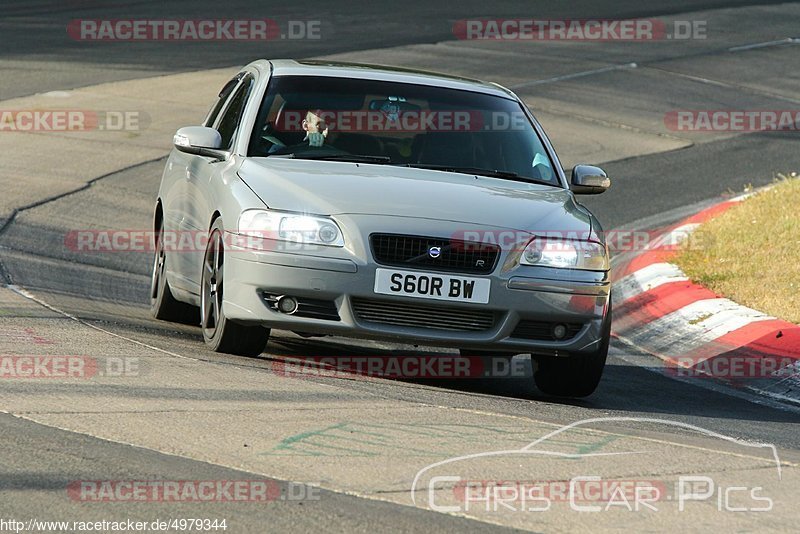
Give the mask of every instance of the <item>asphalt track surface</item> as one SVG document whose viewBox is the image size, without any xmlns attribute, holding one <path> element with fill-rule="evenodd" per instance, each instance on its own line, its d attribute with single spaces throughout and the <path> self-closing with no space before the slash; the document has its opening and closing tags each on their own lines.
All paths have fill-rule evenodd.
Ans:
<svg viewBox="0 0 800 534">
<path fill-rule="evenodd" d="M 563 18 L 657 17 L 776 4 L 747 1 L 607 2 L 583 1 L 567 3 L 537 2 L 460 2 L 455 9 L 430 2 L 376 3 L 296 2 L 284 5 L 246 1 L 224 2 L 224 16 L 218 2 L 136 2 L 71 1 L 63 2 L 9 2 L 1 10 L 0 99 L 181 72 L 240 65 L 258 57 L 310 57 L 371 51 L 380 59 L 380 50 L 452 40 L 452 22 L 473 16 Z M 3 273 L 7 280 L 88 323 L 200 361 L 199 373 L 214 373 L 218 363 L 245 369 L 257 377 L 283 356 L 368 351 L 369 347 L 302 339 L 280 332 L 263 357 L 249 359 L 208 353 L 196 328 L 153 322 L 146 312 L 150 259 L 145 253 L 77 258 L 61 252 L 64 225 L 112 225 L 120 204 L 108 200 L 124 196 L 127 210 L 146 228 L 164 160 L 158 160 L 114 173 L 77 192 L 25 210 L 3 228 L 1 237 Z M 489 381 L 415 381 L 310 379 L 347 397 L 417 403 L 560 424 L 601 416 L 656 417 L 695 425 L 738 438 L 774 443 L 789 460 L 800 458 L 800 416 L 796 410 L 722 388 L 677 381 L 651 370 L 657 364 L 629 347 L 614 344 L 601 387 L 593 397 L 578 401 L 555 401 L 536 392 L 529 377 Z M 109 441 L 2 413 L 0 423 L 0 516 L 91 519 L 109 516 L 109 509 L 76 504 L 64 498 L 64 486 L 74 480 L 170 479 L 229 480 L 252 478 L 252 472 L 230 468 L 231 461 L 210 462 Z M 608 228 L 648 228 L 664 224 L 729 192 L 771 183 L 776 173 L 800 169 L 797 134 L 760 133 L 696 140 L 688 147 L 602 162 L 615 184 L 610 192 L 586 201 Z M 521 96 L 548 105 L 561 97 L 574 102 L 577 116 L 600 100 L 609 116 L 598 113 L 593 122 L 612 121 L 616 113 L 633 128 L 644 128 L 651 119 L 638 99 L 652 90 L 673 99 L 675 88 L 646 77 L 657 71 L 681 73 L 698 100 L 726 107 L 798 107 L 798 48 L 772 47 L 725 59 L 726 70 L 715 69 L 722 51 L 642 51 L 620 44 L 603 50 L 585 49 L 573 55 L 557 50 L 546 58 L 569 65 L 602 54 L 652 67 L 649 73 L 629 78 L 600 74 L 590 80 L 519 89 Z M 498 525 L 323 489 L 319 501 L 281 502 L 263 508 L 233 504 L 202 505 L 202 517 L 229 517 L 237 532 L 282 531 L 466 530 L 503 528 Z M 330 37 L 320 42 L 228 43 L 88 43 L 71 40 L 64 29 L 70 20 L 80 18 L 199 18 L 227 16 L 319 19 Z M 198 514 L 198 505 L 149 503 L 114 507 L 115 514 L 145 520 Z M 775 23 L 775 13 L 767 11 L 727 35 L 731 46 L 796 36 L 779 28 L 771 35 L 751 28 Z M 120 386 L 119 394 L 166 399 L 181 392 L 139 385 L 134 393 Z M 0 383 L 9 397 L 35 396 L 38 384 Z M 663 438 L 665 429 L 636 422 L 624 429 Z M 759 87 L 759 77 L 783 72 L 786 86 Z M 220 401 L 211 390 L 199 388 L 185 393 L 192 400 Z M 513 73 L 515 63 L 502 59 L 486 69 Z M 279 391 L 273 395 L 284 403 L 309 399 Z M 797 28 L 797 10 L 784 24 Z M 790 528 L 790 524 L 776 523 L 774 529 Z M 696 82 L 706 76 L 715 83 Z M 476 52 L 475 62 L 486 60 Z"/>
</svg>

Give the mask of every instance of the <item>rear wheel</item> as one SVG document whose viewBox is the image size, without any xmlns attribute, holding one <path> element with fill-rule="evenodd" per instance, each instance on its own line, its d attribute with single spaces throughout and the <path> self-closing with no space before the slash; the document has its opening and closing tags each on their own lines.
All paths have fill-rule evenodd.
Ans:
<svg viewBox="0 0 800 534">
<path fill-rule="evenodd" d="M 225 255 L 222 223 L 218 218 L 212 228 L 204 256 L 201 287 L 201 324 L 204 340 L 208 347 L 217 352 L 248 356 L 254 356 L 262 353 L 269 339 L 270 330 L 259 326 L 245 326 L 229 321 L 225 316 L 223 310 L 224 270 Z"/>
<path fill-rule="evenodd" d="M 597 350 L 592 353 L 571 355 L 564 357 L 543 357 L 535 356 L 536 368 L 534 372 L 534 379 L 537 386 L 542 392 L 550 395 L 568 397 L 585 397 L 591 395 L 596 389 L 600 381 L 605 366 L 610 340 L 611 318 L 611 305 L 609 300 L 609 306 L 602 332 L 602 336 Z"/>
<path fill-rule="evenodd" d="M 199 315 L 197 307 L 175 300 L 166 277 L 166 252 L 163 241 L 164 226 L 162 221 L 155 236 L 155 251 L 151 282 L 150 303 L 152 316 L 156 319 L 187 324 L 199 325 Z"/>
</svg>

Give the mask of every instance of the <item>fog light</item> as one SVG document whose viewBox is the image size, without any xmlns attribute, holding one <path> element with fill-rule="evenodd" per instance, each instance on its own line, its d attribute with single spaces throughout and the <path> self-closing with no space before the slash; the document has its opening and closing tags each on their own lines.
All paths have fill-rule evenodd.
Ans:
<svg viewBox="0 0 800 534">
<path fill-rule="evenodd" d="M 277 305 L 280 312 L 287 314 L 292 314 L 296 312 L 298 307 L 298 303 L 296 299 L 288 296 L 284 296 L 279 299 Z"/>
<path fill-rule="evenodd" d="M 556 340 L 560 340 L 565 338 L 567 334 L 567 329 L 566 325 L 562 324 L 558 324 L 553 327 L 552 333 Z"/>
</svg>

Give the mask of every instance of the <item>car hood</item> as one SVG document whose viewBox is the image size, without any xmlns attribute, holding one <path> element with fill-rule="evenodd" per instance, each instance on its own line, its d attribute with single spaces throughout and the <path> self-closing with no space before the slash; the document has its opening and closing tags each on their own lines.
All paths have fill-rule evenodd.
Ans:
<svg viewBox="0 0 800 534">
<path fill-rule="evenodd" d="M 570 192 L 562 188 L 463 174 L 385 165 L 275 158 L 252 158 L 244 161 L 238 174 L 269 208 L 281 210 L 324 215 L 351 214 L 382 215 L 443 220 L 468 224 L 528 231 L 588 232 L 592 231 L 590 214 L 576 204 Z"/>
</svg>

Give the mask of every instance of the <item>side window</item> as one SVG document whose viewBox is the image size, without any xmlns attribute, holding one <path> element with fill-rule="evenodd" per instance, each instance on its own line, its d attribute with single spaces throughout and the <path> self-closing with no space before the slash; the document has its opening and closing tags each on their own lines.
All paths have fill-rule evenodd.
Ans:
<svg viewBox="0 0 800 534">
<path fill-rule="evenodd" d="M 242 77 L 241 73 L 225 84 L 218 95 L 218 99 L 208 114 L 203 124 L 205 127 L 212 127 L 216 120 L 224 105 L 231 93 L 236 87 L 239 81 Z"/>
<path fill-rule="evenodd" d="M 243 80 L 230 99 L 227 107 L 218 120 L 216 128 L 220 133 L 222 140 L 222 149 L 232 149 L 233 139 L 238 128 L 242 113 L 254 81 L 253 77 L 248 75 Z"/>
</svg>

